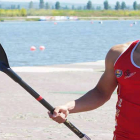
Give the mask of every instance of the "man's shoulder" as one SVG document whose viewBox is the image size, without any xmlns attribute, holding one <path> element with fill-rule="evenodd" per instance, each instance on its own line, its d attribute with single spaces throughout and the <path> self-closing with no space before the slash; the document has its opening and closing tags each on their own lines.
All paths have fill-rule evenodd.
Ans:
<svg viewBox="0 0 140 140">
<path fill-rule="evenodd" d="M 116 45 L 111 48 L 107 54 L 106 59 L 107 63 L 112 63 L 114 65 L 115 62 L 120 55 L 133 43 L 131 42 L 127 42 L 129 43 L 120 44 Z"/>
<path fill-rule="evenodd" d="M 115 54 L 116 57 L 120 55 L 122 53 L 127 49 L 128 49 L 128 47 L 133 43 L 131 42 L 127 42 L 129 43 L 120 44 L 116 45 L 111 48 L 109 52 L 111 56 L 112 53 L 113 57 Z"/>
</svg>

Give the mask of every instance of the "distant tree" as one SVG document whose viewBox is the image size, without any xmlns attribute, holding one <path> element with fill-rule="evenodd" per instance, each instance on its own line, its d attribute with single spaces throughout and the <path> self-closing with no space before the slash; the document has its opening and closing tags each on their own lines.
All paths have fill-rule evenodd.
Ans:
<svg viewBox="0 0 140 140">
<path fill-rule="evenodd" d="M 124 2 L 121 3 L 121 8 L 122 10 L 126 9 L 126 3 Z"/>
<path fill-rule="evenodd" d="M 76 9 L 75 8 L 74 4 L 73 6 L 72 4 L 72 10 Z"/>
<path fill-rule="evenodd" d="M 29 9 L 33 9 L 34 7 L 33 1 L 32 0 L 29 4 Z"/>
<path fill-rule="evenodd" d="M 18 4 L 17 9 L 20 9 L 20 5 L 19 6 Z"/>
<path fill-rule="evenodd" d="M 83 9 L 86 10 L 87 8 L 87 6 L 84 6 Z"/>
<path fill-rule="evenodd" d="M 97 10 L 101 10 L 101 6 L 97 6 L 96 9 Z"/>
<path fill-rule="evenodd" d="M 16 5 L 11 5 L 11 9 L 16 9 Z"/>
<path fill-rule="evenodd" d="M 40 9 L 44 9 L 45 5 L 44 7 L 44 0 L 40 0 L 39 7 Z"/>
<path fill-rule="evenodd" d="M 2 9 L 2 5 L 0 3 L 0 9 Z"/>
<path fill-rule="evenodd" d="M 67 5 L 63 8 L 67 10 L 68 9 L 69 9 Z"/>
<path fill-rule="evenodd" d="M 136 10 L 137 10 L 138 5 L 137 2 L 138 1 L 134 1 L 133 5 L 133 9 Z"/>
<path fill-rule="evenodd" d="M 55 5 L 55 9 L 58 9 L 56 10 L 60 9 L 60 2 L 58 0 Z"/>
<path fill-rule="evenodd" d="M 78 8 L 78 10 L 82 10 L 82 6 L 78 6 L 77 10 Z"/>
<path fill-rule="evenodd" d="M 108 0 L 105 0 L 104 3 L 104 9 L 107 10 L 109 9 L 109 5 Z"/>
<path fill-rule="evenodd" d="M 121 7 L 120 3 L 121 2 L 117 1 L 115 6 L 115 10 L 119 10 Z"/>
<path fill-rule="evenodd" d="M 23 16 L 27 16 L 27 12 L 26 9 L 22 8 L 20 11 L 20 15 Z"/>
<path fill-rule="evenodd" d="M 129 6 L 126 7 L 127 10 L 131 10 L 132 8 Z"/>
<path fill-rule="evenodd" d="M 140 4 L 138 4 L 137 7 L 138 10 L 140 10 Z"/>
<path fill-rule="evenodd" d="M 87 5 L 87 9 L 90 10 L 92 9 L 92 2 L 90 1 L 88 1 Z"/>
<path fill-rule="evenodd" d="M 54 5 L 53 4 L 52 9 L 55 9 Z"/>
<path fill-rule="evenodd" d="M 48 2 L 46 2 L 45 10 L 46 9 L 50 9 L 50 6 Z"/>
</svg>

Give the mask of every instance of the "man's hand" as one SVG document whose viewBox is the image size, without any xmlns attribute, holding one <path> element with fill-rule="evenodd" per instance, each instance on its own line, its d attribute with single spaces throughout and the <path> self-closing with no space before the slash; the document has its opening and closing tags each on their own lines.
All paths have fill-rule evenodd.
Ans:
<svg viewBox="0 0 140 140">
<path fill-rule="evenodd" d="M 56 107 L 53 113 L 53 114 L 50 112 L 48 112 L 50 118 L 59 123 L 64 123 L 66 120 L 67 115 L 68 117 L 69 112 L 67 106 L 63 105 L 63 106 Z"/>
</svg>

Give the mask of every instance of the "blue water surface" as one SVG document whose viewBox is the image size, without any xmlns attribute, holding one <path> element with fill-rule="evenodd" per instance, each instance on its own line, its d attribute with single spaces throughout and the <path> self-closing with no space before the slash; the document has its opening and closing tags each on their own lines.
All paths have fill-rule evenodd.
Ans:
<svg viewBox="0 0 140 140">
<path fill-rule="evenodd" d="M 109 21 L 103 21 L 103 24 L 99 24 L 99 21 L 92 21 L 95 23 L 91 24 L 91 21 L 71 21 L 57 22 L 57 25 L 54 24 L 54 22 L 0 22 L 0 42 L 4 48 L 8 57 L 11 66 L 42 66 L 60 64 L 66 64 L 84 62 L 91 62 L 99 60 L 104 60 L 107 52 L 114 45 L 131 41 L 140 39 L 140 20 L 136 21 L 137 24 L 133 24 L 135 21 L 133 20 L 116 20 L 112 21 L 108 20 Z M 30 46 L 34 46 L 37 48 L 36 51 L 30 51 Z M 47 48 L 43 51 L 39 51 L 39 46 L 43 46 Z M 133 26 L 130 26 L 131 23 Z"/>
</svg>

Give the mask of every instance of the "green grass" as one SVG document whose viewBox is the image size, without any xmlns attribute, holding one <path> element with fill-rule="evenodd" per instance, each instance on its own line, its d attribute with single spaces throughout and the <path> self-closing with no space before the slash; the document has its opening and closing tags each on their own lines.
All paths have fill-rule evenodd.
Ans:
<svg viewBox="0 0 140 140">
<path fill-rule="evenodd" d="M 23 17 L 27 16 L 27 12 L 26 9 L 19 9 L 21 10 L 17 9 L 14 10 L 10 9 L 0 9 L 0 17 Z"/>
<path fill-rule="evenodd" d="M 31 9 L 33 10 L 28 10 L 27 13 L 28 16 L 71 16 L 86 17 L 107 17 L 105 16 L 112 17 L 125 17 L 140 16 L 140 12 L 138 9 L 137 11 L 131 10 L 99 10 L 101 11 L 95 10 L 37 10 Z"/>
<path fill-rule="evenodd" d="M 0 9 L 0 21 L 12 20 L 16 20 L 33 21 L 38 21 L 39 19 L 39 17 L 35 18 L 27 18 L 27 16 L 77 16 L 79 20 L 117 20 L 121 19 L 125 20 L 130 19 L 140 19 L 140 10 L 135 10 L 137 11 L 131 10 L 99 10 L 101 11 L 95 10 L 44 10 L 46 9 L 41 10 L 37 9 L 33 9 L 29 10 L 23 9 L 18 10 L 18 9 L 13 10 L 9 9 Z"/>
<path fill-rule="evenodd" d="M 140 10 L 55 10 L 35 9 L 28 10 L 24 9 L 13 9 L 15 10 L 9 9 L 0 9 L 0 17 L 16 17 L 23 16 L 21 17 L 32 16 L 70 16 L 87 17 L 139 17 L 140 15 Z"/>
</svg>

